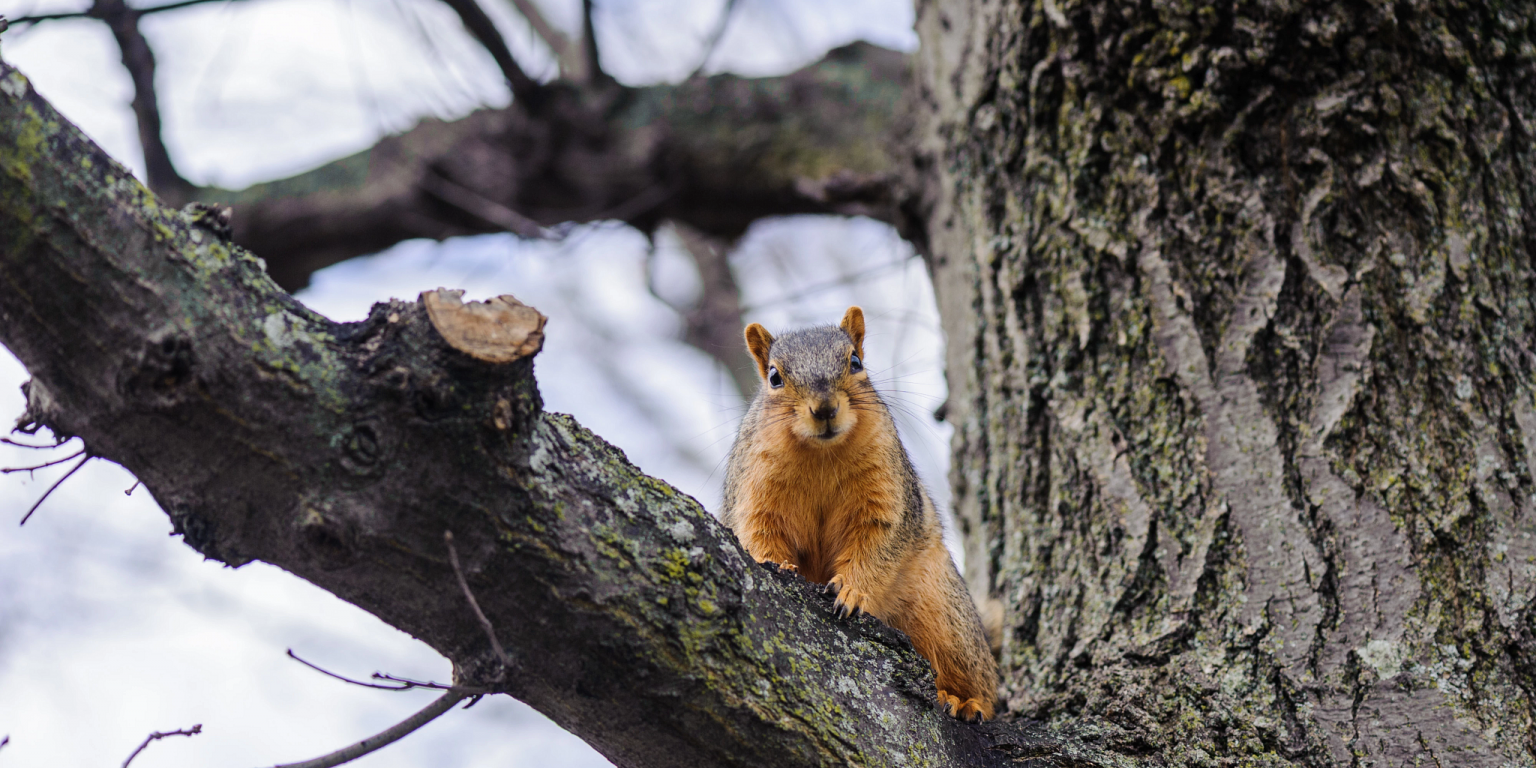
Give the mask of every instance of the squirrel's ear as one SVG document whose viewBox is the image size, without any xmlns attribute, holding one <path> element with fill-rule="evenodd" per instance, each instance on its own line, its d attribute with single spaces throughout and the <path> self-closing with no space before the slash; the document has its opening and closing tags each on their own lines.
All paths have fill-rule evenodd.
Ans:
<svg viewBox="0 0 1536 768">
<path fill-rule="evenodd" d="M 766 379 L 768 375 L 769 359 L 769 351 L 774 338 L 761 324 L 753 323 L 746 327 L 744 334 L 747 347 L 758 366 L 760 377 Z"/>
<path fill-rule="evenodd" d="M 856 354 L 863 355 L 862 343 L 864 338 L 865 330 L 864 316 L 861 308 L 857 306 L 850 306 L 846 312 L 840 326 L 848 335 L 853 343 Z"/>
</svg>

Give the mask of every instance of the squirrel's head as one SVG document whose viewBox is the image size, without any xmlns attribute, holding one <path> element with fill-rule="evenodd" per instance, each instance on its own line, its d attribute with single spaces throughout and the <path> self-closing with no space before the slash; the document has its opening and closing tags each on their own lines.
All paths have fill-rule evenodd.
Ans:
<svg viewBox="0 0 1536 768">
<path fill-rule="evenodd" d="M 775 339 L 761 324 L 752 323 L 744 331 L 747 347 L 755 360 L 763 383 L 760 396 L 766 400 L 769 426 L 780 425 L 804 443 L 816 446 L 831 446 L 842 442 L 858 422 L 861 413 L 879 405 L 863 365 L 864 318 L 861 308 L 849 307 L 839 327 L 823 326 L 788 332 Z"/>
</svg>

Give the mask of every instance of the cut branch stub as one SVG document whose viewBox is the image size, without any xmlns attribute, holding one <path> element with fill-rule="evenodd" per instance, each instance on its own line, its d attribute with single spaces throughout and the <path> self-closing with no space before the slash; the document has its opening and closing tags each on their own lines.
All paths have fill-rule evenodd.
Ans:
<svg viewBox="0 0 1536 768">
<path fill-rule="evenodd" d="M 463 290 L 439 289 L 422 293 L 420 299 L 426 310 L 433 326 L 450 346 L 475 358 L 490 363 L 508 363 L 537 354 L 544 340 L 543 328 L 547 320 L 546 316 L 510 295 L 502 295 L 483 302 L 462 303 Z"/>
</svg>

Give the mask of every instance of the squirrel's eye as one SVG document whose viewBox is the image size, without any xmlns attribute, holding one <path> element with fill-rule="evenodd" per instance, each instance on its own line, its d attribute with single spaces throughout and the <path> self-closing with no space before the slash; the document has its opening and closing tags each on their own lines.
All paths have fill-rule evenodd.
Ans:
<svg viewBox="0 0 1536 768">
<path fill-rule="evenodd" d="M 863 370 L 863 365 L 861 359 L 857 354 L 852 354 L 850 360 L 850 372 L 857 373 Z"/>
<path fill-rule="evenodd" d="M 770 367 L 768 373 L 768 381 L 771 387 L 776 388 L 781 388 L 784 384 L 784 382 L 776 367 Z"/>
</svg>

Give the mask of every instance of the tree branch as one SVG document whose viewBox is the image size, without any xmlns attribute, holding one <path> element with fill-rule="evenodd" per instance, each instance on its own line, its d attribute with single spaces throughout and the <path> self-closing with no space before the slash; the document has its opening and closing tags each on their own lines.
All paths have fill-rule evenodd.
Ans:
<svg viewBox="0 0 1536 768">
<path fill-rule="evenodd" d="M 730 243 L 701 233 L 686 225 L 674 223 L 673 228 L 693 262 L 701 283 L 700 298 L 692 308 L 677 308 L 685 321 L 684 341 L 714 358 L 727 371 L 743 400 L 750 400 L 760 385 L 756 367 L 742 342 L 741 331 L 743 326 L 740 289 L 729 264 Z"/>
<path fill-rule="evenodd" d="M 43 14 L 22 17 L 12 20 L 11 24 L 32 23 L 54 20 L 62 20 L 78 18 L 99 18 L 92 9 L 86 11 Z M 214 2 L 236 2 L 240 0 L 180 0 L 182 1 L 144 8 L 137 8 L 132 11 L 140 16 L 181 9 L 192 6 Z"/>
<path fill-rule="evenodd" d="M 180 729 L 169 732 L 152 732 L 129 756 L 124 762 L 122 768 L 128 768 L 132 761 L 153 742 L 171 736 L 193 736 L 201 733 L 202 724 L 197 724 L 188 729 Z"/>
<path fill-rule="evenodd" d="M 460 702 L 474 694 L 461 689 L 450 689 L 423 709 L 397 724 L 383 731 L 344 748 L 312 760 L 280 765 L 274 768 L 330 768 L 350 762 L 384 747 L 419 729 L 447 712 Z"/>
<path fill-rule="evenodd" d="M 162 127 L 154 81 L 156 67 L 152 50 L 137 26 L 142 12 L 129 8 L 123 0 L 95 0 L 87 14 L 106 22 L 120 49 L 122 63 L 129 73 L 134 86 L 133 108 L 146 167 L 146 176 L 150 188 L 173 205 L 180 205 L 189 200 L 194 187 L 178 173 L 163 141 Z M 172 6 L 165 6 L 159 10 L 168 10 Z"/>
<path fill-rule="evenodd" d="M 718 20 L 715 27 L 707 38 L 702 54 L 697 65 L 690 75 L 689 79 L 702 75 L 707 64 L 712 57 L 725 33 L 735 10 L 738 0 L 725 0 Z"/>
<path fill-rule="evenodd" d="M 902 635 L 867 617 L 838 621 L 823 589 L 753 562 L 730 534 L 692 499 L 639 472 L 616 450 L 565 416 L 543 412 L 530 361 L 539 344 L 537 313 L 506 297 L 469 309 L 450 293 L 429 292 L 421 303 L 380 303 L 363 323 L 335 324 L 286 295 L 265 276 L 256 257 L 200 230 L 189 215 L 162 205 L 37 94 L 19 72 L 0 63 L 0 341 L 31 372 L 25 421 L 81 438 L 91 454 L 112 459 L 139 476 L 191 548 L 231 565 L 262 559 L 320 586 L 420 639 L 453 661 L 460 680 L 493 680 L 501 666 L 479 625 L 464 607 L 440 534 L 453 529 L 463 568 L 515 666 L 497 689 L 531 704 L 623 766 L 895 764 L 992 765 L 1022 750 L 1048 764 L 1101 765 L 1077 756 L 1093 750 L 1027 725 L 970 726 L 939 713 L 931 670 Z"/>
<path fill-rule="evenodd" d="M 502 36 L 492 20 L 475 0 L 440 0 L 456 13 L 467 30 L 490 54 L 505 77 L 520 109 L 524 108 L 537 99 L 542 89 L 540 85 L 526 74 L 516 61 Z"/>
<path fill-rule="evenodd" d="M 576 83 L 586 83 L 588 79 L 584 56 L 581 50 L 563 33 L 550 24 L 532 0 L 509 0 L 512 4 L 525 19 L 543 42 L 548 46 L 559 62 L 564 77 Z"/>
<path fill-rule="evenodd" d="M 599 47 L 596 39 L 594 17 L 595 9 L 594 0 L 582 0 L 582 17 L 583 23 L 581 52 L 584 58 L 585 80 L 589 85 L 606 85 L 613 83 L 613 78 L 604 71 L 601 64 Z"/>
<path fill-rule="evenodd" d="M 479 112 L 453 123 L 427 119 L 405 134 L 386 138 L 371 149 L 298 176 L 237 192 L 202 190 L 201 199 L 234 206 L 235 241 L 262 254 L 272 277 L 291 291 L 304 285 L 314 270 L 412 238 L 434 238 L 510 230 L 525 235 L 566 222 L 619 219 L 649 232 L 668 218 L 729 242 L 760 217 L 806 213 L 868 215 L 910 230 L 904 179 L 909 169 L 900 148 L 905 125 L 904 89 L 908 57 L 861 43 L 832 52 L 821 62 L 785 77 L 753 79 L 722 75 L 673 85 L 612 92 L 604 98 L 568 85 L 550 86 L 536 113 L 514 108 Z"/>
</svg>

